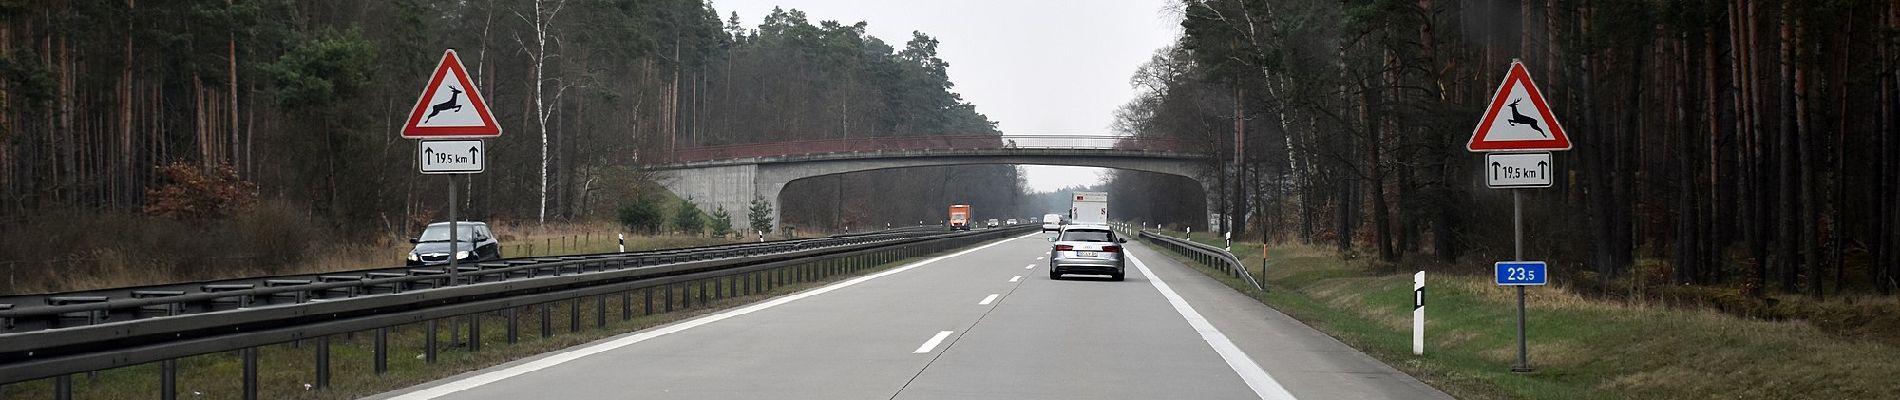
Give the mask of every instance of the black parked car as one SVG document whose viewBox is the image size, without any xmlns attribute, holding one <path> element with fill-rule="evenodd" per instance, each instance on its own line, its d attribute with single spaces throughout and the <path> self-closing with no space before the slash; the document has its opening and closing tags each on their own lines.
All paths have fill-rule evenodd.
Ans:
<svg viewBox="0 0 1900 400">
<path fill-rule="evenodd" d="M 460 262 L 473 262 L 497 259 L 501 258 L 498 241 L 484 222 L 457 222 L 457 242 L 452 245 L 450 241 L 449 222 L 437 222 L 429 225 L 420 236 L 411 240 L 415 245 L 407 257 L 407 265 L 416 266 L 446 264 L 451 256 L 457 257 Z"/>
</svg>

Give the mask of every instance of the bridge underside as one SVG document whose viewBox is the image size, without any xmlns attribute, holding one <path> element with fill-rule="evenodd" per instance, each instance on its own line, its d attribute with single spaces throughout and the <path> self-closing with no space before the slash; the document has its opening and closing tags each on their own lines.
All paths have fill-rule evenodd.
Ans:
<svg viewBox="0 0 1900 400">
<path fill-rule="evenodd" d="M 1117 150 L 1039 151 L 1034 154 L 999 154 L 995 151 L 897 153 L 868 155 L 808 156 L 746 159 L 662 166 L 655 167 L 661 184 L 681 197 L 690 199 L 709 210 L 722 207 L 735 216 L 734 227 L 754 231 L 745 217 L 753 199 L 762 199 L 773 205 L 772 221 L 779 225 L 780 195 L 787 183 L 801 179 L 847 173 L 899 168 L 964 165 L 1006 164 L 1097 167 L 1150 172 L 1191 178 L 1201 183 L 1206 195 L 1208 213 L 1219 213 L 1219 181 L 1203 170 L 1205 164 L 1201 156 L 1174 154 L 1127 154 Z"/>
</svg>

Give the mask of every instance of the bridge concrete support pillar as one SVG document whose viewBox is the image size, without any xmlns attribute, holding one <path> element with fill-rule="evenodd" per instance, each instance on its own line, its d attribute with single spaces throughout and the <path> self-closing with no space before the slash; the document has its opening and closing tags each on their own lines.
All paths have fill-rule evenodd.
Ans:
<svg viewBox="0 0 1900 400">
<path fill-rule="evenodd" d="M 671 170 L 664 173 L 658 180 L 662 185 L 680 197 L 692 200 L 704 211 L 709 214 L 722 206 L 732 217 L 735 230 L 750 233 L 751 229 L 748 216 L 751 200 L 760 195 L 758 184 L 758 165 L 752 164 L 735 165 Z M 764 198 L 774 204 L 774 221 L 777 215 L 777 190 Z"/>
</svg>

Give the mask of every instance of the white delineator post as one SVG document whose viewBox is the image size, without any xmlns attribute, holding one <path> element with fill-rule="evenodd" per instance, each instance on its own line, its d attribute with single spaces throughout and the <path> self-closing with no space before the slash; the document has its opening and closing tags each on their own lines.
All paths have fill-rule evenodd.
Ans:
<svg viewBox="0 0 1900 400">
<path fill-rule="evenodd" d="M 624 238 L 624 234 L 617 234 L 618 244 L 618 251 L 623 253 L 626 252 L 625 247 Z"/>
<path fill-rule="evenodd" d="M 1414 297 L 1413 328 L 1412 337 L 1413 343 L 1412 350 L 1415 355 L 1422 355 L 1424 348 L 1424 303 L 1423 299 L 1424 295 L 1424 281 L 1425 271 L 1419 271 L 1414 276 Z"/>
</svg>

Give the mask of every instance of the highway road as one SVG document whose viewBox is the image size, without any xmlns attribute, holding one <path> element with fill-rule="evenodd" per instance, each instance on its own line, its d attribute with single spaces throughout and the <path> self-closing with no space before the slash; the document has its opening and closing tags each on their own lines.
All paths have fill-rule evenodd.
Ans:
<svg viewBox="0 0 1900 400">
<path fill-rule="evenodd" d="M 1124 282 L 1078 277 L 1051 281 L 1047 276 L 1047 234 L 1034 234 L 1001 241 L 802 292 L 376 396 L 391 399 L 1121 399 L 1434 399 L 1448 396 L 1184 266 L 1149 247 L 1131 241 L 1131 270 Z"/>
</svg>

